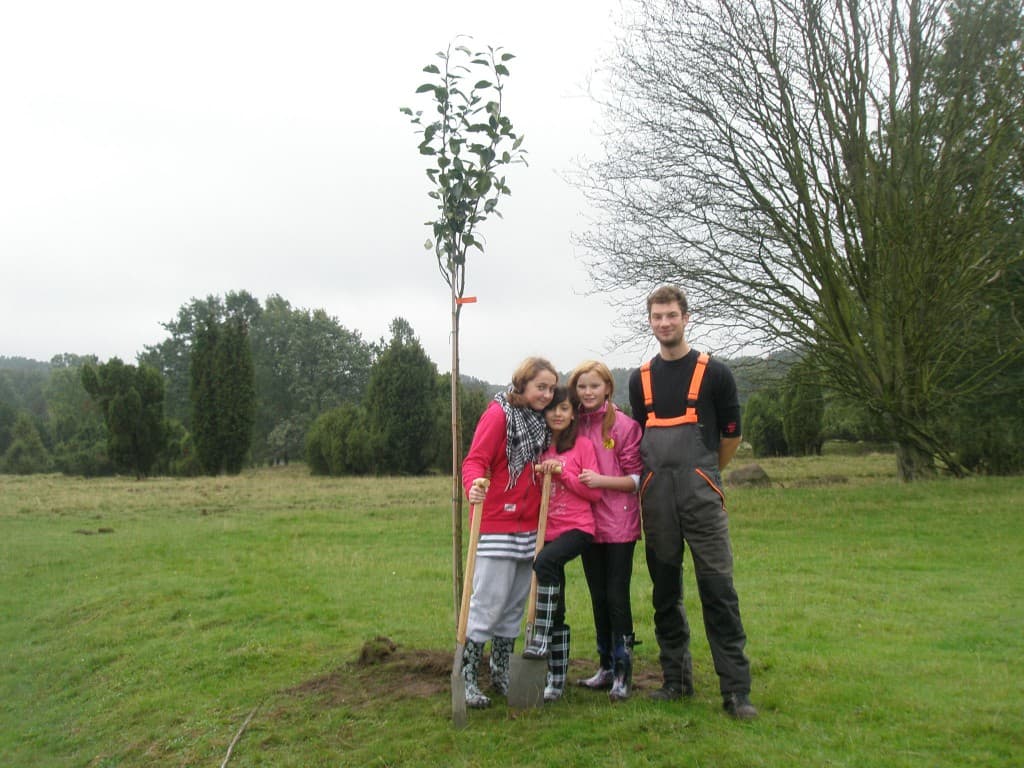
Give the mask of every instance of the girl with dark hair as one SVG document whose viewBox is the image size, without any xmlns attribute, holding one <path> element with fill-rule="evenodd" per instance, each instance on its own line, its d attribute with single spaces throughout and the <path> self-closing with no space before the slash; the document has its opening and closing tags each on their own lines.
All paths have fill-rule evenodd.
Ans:
<svg viewBox="0 0 1024 768">
<path fill-rule="evenodd" d="M 580 479 L 582 473 L 595 471 L 597 466 L 593 445 L 586 439 L 577 440 L 576 415 L 566 387 L 557 386 L 550 404 L 544 409 L 544 416 L 552 434 L 552 445 L 541 455 L 540 472 L 553 473 L 544 546 L 535 559 L 533 568 L 538 582 L 536 616 L 533 635 L 523 654 L 525 658 L 548 658 L 548 672 L 544 700 L 550 702 L 560 698 L 564 690 L 570 647 L 570 628 L 565 623 L 565 565 L 584 551 L 592 541 L 595 529 L 592 505 L 601 495 L 600 490 L 588 488 Z"/>
</svg>

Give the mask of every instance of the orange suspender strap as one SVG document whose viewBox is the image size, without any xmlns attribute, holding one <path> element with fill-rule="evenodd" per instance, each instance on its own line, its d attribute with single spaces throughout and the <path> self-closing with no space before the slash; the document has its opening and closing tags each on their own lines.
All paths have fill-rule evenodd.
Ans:
<svg viewBox="0 0 1024 768">
<path fill-rule="evenodd" d="M 650 360 L 641 366 L 641 380 L 645 402 L 648 412 L 645 427 L 667 427 L 698 422 L 698 416 L 696 410 L 696 405 L 709 357 L 708 353 L 700 353 L 691 381 L 687 397 L 687 408 L 683 416 L 668 418 L 661 418 L 656 416 L 653 409 L 653 392 L 651 383 Z"/>
<path fill-rule="evenodd" d="M 649 413 L 653 410 L 653 392 L 651 382 L 651 361 L 649 360 L 642 364 L 640 370 L 641 380 L 645 406 Z"/>
<path fill-rule="evenodd" d="M 706 369 L 710 356 L 706 353 L 700 353 L 691 381 L 688 397 L 688 408 L 695 408 Z"/>
</svg>

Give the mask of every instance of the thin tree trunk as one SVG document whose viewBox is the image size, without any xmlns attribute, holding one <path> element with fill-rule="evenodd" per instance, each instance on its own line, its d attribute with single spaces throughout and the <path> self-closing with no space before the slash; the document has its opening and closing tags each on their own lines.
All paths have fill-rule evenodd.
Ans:
<svg viewBox="0 0 1024 768">
<path fill-rule="evenodd" d="M 453 568 L 453 600 L 455 624 L 458 625 L 463 579 L 462 550 L 462 516 L 461 453 L 461 431 L 458 390 L 459 380 L 459 307 L 454 279 L 452 285 L 452 295 L 451 346 L 452 350 L 451 369 L 451 420 L 452 452 L 452 546 Z"/>
</svg>

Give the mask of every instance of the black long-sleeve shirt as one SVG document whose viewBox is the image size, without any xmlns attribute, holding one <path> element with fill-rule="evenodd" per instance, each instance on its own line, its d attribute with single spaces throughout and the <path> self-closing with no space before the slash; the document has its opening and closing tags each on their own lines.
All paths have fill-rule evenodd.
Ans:
<svg viewBox="0 0 1024 768">
<path fill-rule="evenodd" d="M 717 452 L 722 437 L 737 438 L 741 436 L 740 406 L 736 384 L 731 370 L 713 357 L 708 362 L 697 403 L 697 415 L 705 444 L 709 450 Z M 688 354 L 678 360 L 666 361 L 659 354 L 652 359 L 651 376 L 655 413 L 663 419 L 682 416 L 686 409 L 687 394 L 700 352 L 692 348 Z M 643 428 L 647 417 L 639 369 L 631 373 L 629 381 L 629 398 L 633 416 Z"/>
</svg>

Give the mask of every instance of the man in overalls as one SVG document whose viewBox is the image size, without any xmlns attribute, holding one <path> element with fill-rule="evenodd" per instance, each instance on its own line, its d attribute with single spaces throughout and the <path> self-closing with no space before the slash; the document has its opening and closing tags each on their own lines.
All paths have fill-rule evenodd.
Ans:
<svg viewBox="0 0 1024 768">
<path fill-rule="evenodd" d="M 720 474 L 736 452 L 741 439 L 739 402 L 734 377 L 726 365 L 692 349 L 684 337 L 689 315 L 685 293 L 671 285 L 655 290 L 647 299 L 649 323 L 661 352 L 630 375 L 629 390 L 632 413 L 644 429 L 641 445 L 644 473 L 639 491 L 649 573 L 653 583 L 654 619 L 664 686 L 650 695 L 653 700 L 670 701 L 694 695 L 692 661 L 689 647 L 690 631 L 684 608 L 682 588 L 682 563 L 685 544 L 689 545 L 701 603 L 705 627 L 726 712 L 737 719 L 751 720 L 759 714 L 749 699 L 751 680 L 749 662 L 744 653 L 746 639 L 733 580 L 733 560 Z"/>
</svg>

